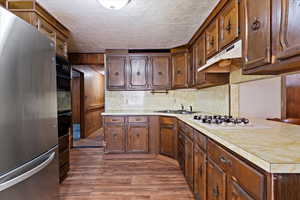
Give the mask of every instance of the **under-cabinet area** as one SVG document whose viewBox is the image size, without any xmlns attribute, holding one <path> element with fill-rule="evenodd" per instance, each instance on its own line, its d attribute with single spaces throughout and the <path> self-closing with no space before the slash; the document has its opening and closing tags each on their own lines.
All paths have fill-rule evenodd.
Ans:
<svg viewBox="0 0 300 200">
<path fill-rule="evenodd" d="M 105 127 L 105 140 L 106 142 L 104 159 L 137 157 L 139 155 L 140 159 L 144 153 L 145 158 L 152 158 L 161 155 L 168 157 L 175 161 L 180 168 L 185 177 L 186 181 L 194 195 L 196 199 L 215 199 L 220 200 L 231 199 L 260 200 L 283 199 L 294 199 L 300 195 L 299 191 L 290 183 L 299 184 L 299 176 L 296 180 L 297 173 L 288 174 L 282 167 L 282 171 L 272 171 L 263 169 L 263 164 L 256 158 L 236 150 L 230 142 L 223 138 L 221 143 L 215 140 L 218 136 L 217 132 L 211 131 L 211 133 L 207 132 L 201 125 L 197 125 L 188 117 L 180 116 L 174 117 L 154 115 L 124 115 L 120 116 L 116 115 L 110 115 L 109 112 L 104 115 Z M 153 128 L 158 132 L 149 134 Z M 206 132 L 201 132 L 202 128 Z M 153 149 L 148 149 L 150 145 Z"/>
</svg>

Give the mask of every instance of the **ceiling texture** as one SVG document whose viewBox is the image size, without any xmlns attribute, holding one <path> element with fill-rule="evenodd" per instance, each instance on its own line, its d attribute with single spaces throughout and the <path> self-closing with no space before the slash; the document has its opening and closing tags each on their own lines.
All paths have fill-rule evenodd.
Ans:
<svg viewBox="0 0 300 200">
<path fill-rule="evenodd" d="M 96 0 L 39 0 L 37 1 L 53 15 L 71 31 L 69 52 L 103 52 L 107 49 L 160 49 L 171 48 L 182 45 L 187 43 L 219 1 L 220 0 L 133 0 L 125 7 L 119 10 L 110 10 L 105 8 Z"/>
</svg>

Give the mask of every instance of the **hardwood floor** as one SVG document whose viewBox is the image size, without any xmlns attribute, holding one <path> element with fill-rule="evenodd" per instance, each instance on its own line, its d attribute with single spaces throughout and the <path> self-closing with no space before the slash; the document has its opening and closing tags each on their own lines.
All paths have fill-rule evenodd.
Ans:
<svg viewBox="0 0 300 200">
<path fill-rule="evenodd" d="M 179 168 L 165 161 L 152 159 L 148 160 L 137 159 L 133 160 L 102 160 L 103 149 L 73 149 L 71 152 L 71 169 L 68 177 L 62 184 L 60 188 L 60 200 L 194 200 L 193 196 Z"/>
<path fill-rule="evenodd" d="M 102 127 L 101 129 L 100 129 L 96 131 L 86 138 L 78 140 L 73 142 L 73 146 L 76 147 L 80 147 L 91 146 L 95 147 L 100 146 L 98 147 L 103 146 L 104 132 Z"/>
</svg>

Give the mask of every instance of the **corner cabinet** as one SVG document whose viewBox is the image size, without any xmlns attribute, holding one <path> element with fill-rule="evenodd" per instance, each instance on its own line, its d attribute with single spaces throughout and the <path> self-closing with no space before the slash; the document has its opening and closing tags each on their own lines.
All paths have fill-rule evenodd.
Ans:
<svg viewBox="0 0 300 200">
<path fill-rule="evenodd" d="M 172 54 L 172 71 L 173 69 L 172 78 L 172 87 L 173 89 L 184 88 L 188 88 L 188 83 L 189 65 L 188 52 L 180 52 Z"/>
<path fill-rule="evenodd" d="M 110 90 L 125 90 L 127 86 L 127 78 L 126 69 L 127 57 L 125 56 L 112 55 L 108 55 L 107 58 L 106 66 L 107 84 L 107 89 Z"/>
<path fill-rule="evenodd" d="M 176 159 L 177 157 L 177 121 L 175 118 L 169 117 L 160 117 L 159 122 L 160 120 L 160 134 L 159 138 L 160 148 L 159 150 L 160 154 L 165 155 L 171 158 Z"/>
</svg>

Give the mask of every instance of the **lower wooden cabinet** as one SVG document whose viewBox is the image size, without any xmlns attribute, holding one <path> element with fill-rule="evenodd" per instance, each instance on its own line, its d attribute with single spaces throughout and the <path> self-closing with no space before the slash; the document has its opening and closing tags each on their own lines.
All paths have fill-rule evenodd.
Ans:
<svg viewBox="0 0 300 200">
<path fill-rule="evenodd" d="M 179 133 L 178 136 L 178 149 L 177 147 L 178 155 L 178 159 L 179 165 L 181 169 L 183 172 L 184 175 L 185 173 L 185 138 L 183 134 Z"/>
<path fill-rule="evenodd" d="M 167 117 L 160 117 L 160 153 L 167 156 L 175 159 L 176 157 L 177 159 L 177 127 L 176 125 L 177 121 L 175 118 Z"/>
<path fill-rule="evenodd" d="M 211 161 L 209 161 L 207 167 L 207 175 L 208 173 L 207 180 L 207 200 L 225 200 L 226 188 L 226 174 L 215 164 Z"/>
<path fill-rule="evenodd" d="M 109 126 L 105 127 L 105 133 L 106 149 L 106 153 L 124 153 L 125 151 L 125 137 L 126 139 L 125 132 L 125 128 L 122 126 Z"/>
<path fill-rule="evenodd" d="M 111 153 L 114 154 L 122 153 L 120 154 L 129 153 L 149 153 L 149 126 L 148 117 L 144 116 L 125 117 L 121 116 L 105 116 L 103 120 L 104 122 L 104 128 L 105 140 L 106 144 L 105 151 L 106 155 Z"/>
<path fill-rule="evenodd" d="M 193 151 L 194 151 L 193 146 L 193 142 L 190 138 L 186 137 L 185 142 L 185 176 L 188 184 L 193 191 L 194 181 L 194 173 L 193 166 L 194 168 Z"/>
<path fill-rule="evenodd" d="M 127 152 L 132 153 L 148 153 L 149 149 L 149 143 L 148 145 L 149 139 L 148 140 L 149 135 L 148 125 L 142 126 L 132 125 L 130 124 L 128 125 L 127 134 Z"/>
<path fill-rule="evenodd" d="M 206 158 L 206 154 L 198 145 L 194 145 L 194 188 L 194 192 L 196 199 L 198 199 L 205 200 L 206 198 L 206 162 L 207 164 Z"/>
</svg>

